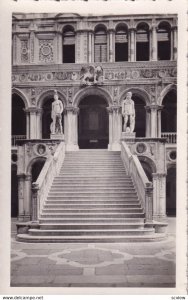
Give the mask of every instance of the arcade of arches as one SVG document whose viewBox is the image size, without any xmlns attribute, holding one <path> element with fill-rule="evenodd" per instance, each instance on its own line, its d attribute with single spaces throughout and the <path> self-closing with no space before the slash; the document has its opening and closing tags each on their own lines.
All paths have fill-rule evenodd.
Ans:
<svg viewBox="0 0 188 300">
<path fill-rule="evenodd" d="M 110 150 L 119 150 L 119 142 L 121 138 L 122 126 L 122 120 L 120 106 L 110 105 L 103 95 L 86 94 L 80 100 L 77 108 L 64 107 L 64 112 L 62 118 L 62 122 L 64 130 L 65 140 L 68 150 L 95 148 L 107 148 Z M 163 136 L 167 133 L 176 133 L 176 110 L 177 102 L 176 97 L 176 92 L 173 88 L 164 96 L 161 106 L 157 105 L 147 105 L 143 96 L 133 92 L 133 99 L 135 103 L 136 118 L 135 127 L 136 137 L 159 137 Z M 47 96 L 44 100 L 41 108 L 26 107 L 24 101 L 20 95 L 14 93 L 12 97 L 12 145 L 15 146 L 15 140 L 20 139 L 50 139 L 51 107 L 53 96 Z M 176 177 L 176 170 L 174 165 L 173 168 L 168 169 L 166 183 L 166 210 L 168 215 L 174 215 L 176 211 L 175 187 Z M 18 209 L 18 199 L 15 197 L 18 183 L 16 174 L 17 170 L 15 164 L 12 164 L 12 216 L 16 216 Z M 30 176 L 32 181 L 36 180 L 44 163 L 40 160 L 34 163 L 32 169 Z M 153 171 L 151 167 L 148 163 L 141 161 L 141 163 L 149 180 L 152 181 L 152 177 Z"/>
</svg>

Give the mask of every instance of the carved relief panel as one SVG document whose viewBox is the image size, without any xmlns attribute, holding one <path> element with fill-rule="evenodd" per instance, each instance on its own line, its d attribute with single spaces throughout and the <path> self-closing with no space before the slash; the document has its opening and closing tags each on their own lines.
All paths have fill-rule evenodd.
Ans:
<svg viewBox="0 0 188 300">
<path fill-rule="evenodd" d="M 40 40 L 39 41 L 39 61 L 45 63 L 49 63 L 54 61 L 54 47 L 53 40 L 51 39 L 42 39 Z"/>
</svg>

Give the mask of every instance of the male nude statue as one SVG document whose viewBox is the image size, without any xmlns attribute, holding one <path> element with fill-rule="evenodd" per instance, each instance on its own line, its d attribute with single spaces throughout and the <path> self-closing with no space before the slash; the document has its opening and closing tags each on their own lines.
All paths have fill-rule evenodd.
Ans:
<svg viewBox="0 0 188 300">
<path fill-rule="evenodd" d="M 62 134 L 63 132 L 62 126 L 61 115 L 63 111 L 63 106 L 62 101 L 58 99 L 58 96 L 57 91 L 54 91 L 54 101 L 52 102 L 52 106 L 51 117 L 53 121 L 51 127 L 51 133 L 54 134 Z"/>
<path fill-rule="evenodd" d="M 122 104 L 122 114 L 124 121 L 123 127 L 123 131 L 128 132 L 133 132 L 135 127 L 135 113 L 134 102 L 131 97 L 132 97 L 132 92 L 127 92 L 126 97 L 123 101 Z M 127 127 L 128 119 L 131 127 Z"/>
</svg>

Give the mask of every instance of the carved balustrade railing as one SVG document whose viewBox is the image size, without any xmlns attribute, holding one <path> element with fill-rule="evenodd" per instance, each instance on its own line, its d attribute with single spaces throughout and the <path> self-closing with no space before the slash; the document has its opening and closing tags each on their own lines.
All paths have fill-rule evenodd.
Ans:
<svg viewBox="0 0 188 300">
<path fill-rule="evenodd" d="M 132 178 L 139 198 L 141 202 L 142 207 L 145 213 L 145 222 L 147 223 L 152 222 L 153 202 L 153 185 L 148 179 L 137 156 L 132 154 L 129 148 L 125 142 L 122 142 L 121 151 L 121 156 L 128 173 Z"/>
<path fill-rule="evenodd" d="M 21 140 L 26 139 L 26 135 L 12 135 L 11 138 L 11 142 L 12 146 L 16 146 L 16 142 L 17 140 Z"/>
<path fill-rule="evenodd" d="M 59 174 L 65 155 L 65 143 L 61 142 L 58 146 L 54 154 L 48 157 L 39 175 L 36 182 L 32 183 L 32 221 L 38 221 L 40 214 L 47 196 L 52 184 L 54 177 Z"/>
<path fill-rule="evenodd" d="M 177 136 L 176 132 L 163 132 L 162 134 L 161 132 L 161 137 L 164 138 L 166 138 L 166 142 L 169 144 L 175 144 L 177 140 Z"/>
</svg>

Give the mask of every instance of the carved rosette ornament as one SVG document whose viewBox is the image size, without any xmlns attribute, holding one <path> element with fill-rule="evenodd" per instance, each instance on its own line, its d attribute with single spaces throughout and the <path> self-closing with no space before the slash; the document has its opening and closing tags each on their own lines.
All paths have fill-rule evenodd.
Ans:
<svg viewBox="0 0 188 300">
<path fill-rule="evenodd" d="M 24 63 L 29 61 L 28 48 L 28 40 L 22 40 L 21 43 L 21 62 L 22 62 Z"/>
<path fill-rule="evenodd" d="M 42 62 L 53 62 L 53 40 L 40 40 L 39 43 L 39 60 Z"/>
</svg>

